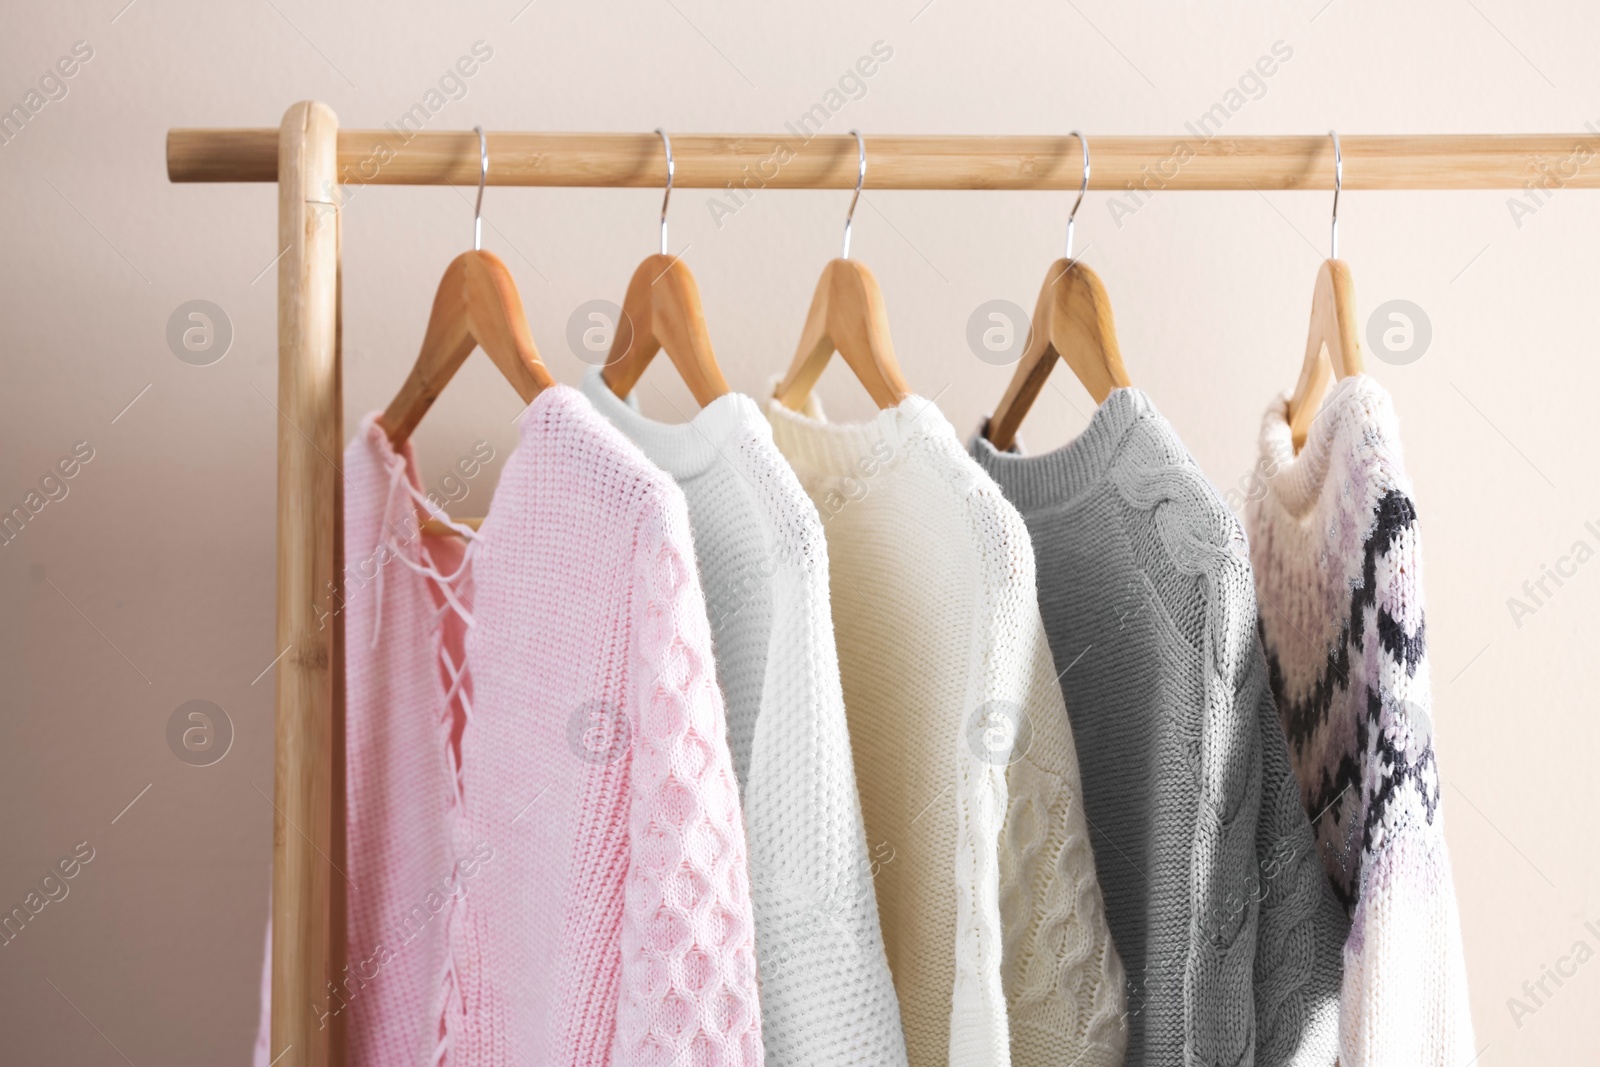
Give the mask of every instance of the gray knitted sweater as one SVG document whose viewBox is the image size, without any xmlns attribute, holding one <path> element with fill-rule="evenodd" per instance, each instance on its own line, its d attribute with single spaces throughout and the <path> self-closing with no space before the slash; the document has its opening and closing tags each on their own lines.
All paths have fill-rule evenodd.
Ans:
<svg viewBox="0 0 1600 1067">
<path fill-rule="evenodd" d="M 1078 440 L 1037 458 L 999 452 L 979 436 L 971 451 L 1022 514 L 1034 541 L 1039 599 L 1078 749 L 1087 816 L 1111 930 L 1128 975 L 1128 1065 L 1332 1065 L 1337 1052 L 1340 954 L 1348 924 L 1322 873 L 1270 691 L 1259 639 L 1251 568 L 1241 527 L 1145 394 L 1128 388 L 1111 393 Z"/>
</svg>

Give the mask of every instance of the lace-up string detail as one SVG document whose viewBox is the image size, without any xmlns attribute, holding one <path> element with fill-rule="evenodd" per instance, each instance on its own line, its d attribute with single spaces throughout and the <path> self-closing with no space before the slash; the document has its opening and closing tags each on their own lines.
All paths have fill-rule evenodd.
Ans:
<svg viewBox="0 0 1600 1067">
<path fill-rule="evenodd" d="M 467 686 L 470 676 L 464 648 L 459 662 L 452 654 L 445 635 L 448 618 L 453 612 L 469 632 L 475 625 L 475 617 L 458 589 L 469 574 L 479 536 L 476 530 L 456 522 L 411 483 L 406 458 L 396 454 L 388 460 L 389 486 L 381 525 L 382 539 L 374 551 L 377 561 L 374 596 L 373 647 L 377 647 L 381 631 L 384 572 L 388 563 L 396 561 L 428 581 L 440 600 L 431 621 L 432 637 L 446 684 L 437 725 L 441 751 L 451 785 L 450 804 L 455 839 L 463 838 L 466 815 L 460 748 L 452 743 L 458 711 L 463 737 L 472 724 L 472 708 Z M 446 950 L 438 981 L 436 1008 L 439 1025 L 432 1063 L 437 1067 L 448 1060 L 460 1021 L 466 1014 L 465 994 L 457 964 L 465 949 L 464 894 L 460 891 L 458 871 L 451 869 L 452 891 L 443 910 Z M 416 540 L 422 536 L 414 514 L 407 516 L 409 523 L 396 523 L 392 517 L 398 501 L 416 508 L 462 536 L 468 542 L 456 567 L 447 573 L 441 571 L 420 547 L 414 559 L 401 539 Z"/>
</svg>

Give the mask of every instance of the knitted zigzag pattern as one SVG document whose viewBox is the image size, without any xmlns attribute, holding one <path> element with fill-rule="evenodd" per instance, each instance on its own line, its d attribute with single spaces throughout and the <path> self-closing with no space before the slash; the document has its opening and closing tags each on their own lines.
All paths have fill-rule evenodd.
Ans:
<svg viewBox="0 0 1600 1067">
<path fill-rule="evenodd" d="M 1341 1009 L 1341 1062 L 1348 1067 L 1374 1067 L 1388 1063 L 1457 1064 L 1475 1058 L 1457 908 L 1442 824 L 1440 785 L 1433 735 L 1417 511 L 1404 469 L 1393 402 L 1375 380 L 1360 375 L 1339 382 L 1326 401 L 1300 454 L 1294 455 L 1282 400 L 1271 406 L 1260 437 L 1266 493 L 1249 508 L 1256 576 L 1262 607 L 1260 631 L 1269 656 L 1270 677 L 1300 785 L 1300 799 L 1314 826 L 1325 875 L 1353 921 L 1347 943 Z"/>
</svg>

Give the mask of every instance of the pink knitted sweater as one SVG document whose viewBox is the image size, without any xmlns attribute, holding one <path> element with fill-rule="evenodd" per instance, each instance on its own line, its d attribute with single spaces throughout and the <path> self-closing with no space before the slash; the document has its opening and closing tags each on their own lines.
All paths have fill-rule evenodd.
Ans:
<svg viewBox="0 0 1600 1067">
<path fill-rule="evenodd" d="M 470 541 L 417 536 L 414 501 L 427 511 L 411 449 L 396 455 L 371 415 L 345 452 L 349 974 L 327 1010 L 347 1010 L 352 1064 L 753 1065 L 763 1062 L 744 830 L 682 492 L 575 391 L 559 385 L 543 392 L 522 416 L 520 445 L 508 459 L 483 527 Z"/>
</svg>

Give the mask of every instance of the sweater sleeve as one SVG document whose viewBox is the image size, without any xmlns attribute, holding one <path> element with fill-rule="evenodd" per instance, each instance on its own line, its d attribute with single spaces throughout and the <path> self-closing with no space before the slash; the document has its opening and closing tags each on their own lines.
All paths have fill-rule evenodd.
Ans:
<svg viewBox="0 0 1600 1067">
<path fill-rule="evenodd" d="M 1013 1067 L 1037 1067 L 1069 1061 L 1082 1067 L 1122 1067 L 1128 1041 L 1124 968 L 1110 935 L 1084 810 L 1077 754 L 1042 618 L 1033 610 L 1034 625 L 1024 632 L 1020 650 L 1029 682 L 1023 712 L 1027 728 L 1020 731 L 1007 774 L 1008 810 L 1000 848 L 1002 921 L 1004 926 L 1004 977 L 1008 1005 Z"/>
<path fill-rule="evenodd" d="M 1253 888 L 1260 904 L 1253 978 L 1257 1025 L 1255 1062 L 1261 1067 L 1331 1067 L 1337 1059 L 1342 948 L 1349 925 L 1319 862 L 1273 698 L 1266 682 L 1265 665 L 1258 652 L 1259 668 L 1250 671 L 1241 690 L 1241 711 L 1253 710 L 1261 735 L 1261 802 L 1257 832 L 1257 870 Z"/>
<path fill-rule="evenodd" d="M 1427 655 L 1420 527 L 1400 466 L 1397 443 L 1379 482 L 1389 487 L 1375 510 L 1373 530 L 1365 539 L 1363 586 L 1373 593 L 1360 601 L 1360 640 L 1353 641 L 1368 669 L 1352 681 L 1366 713 L 1356 728 L 1364 769 L 1359 825 L 1351 824 L 1352 847 L 1359 847 L 1359 891 L 1344 952 L 1341 1061 L 1349 1067 L 1377 1067 L 1396 1062 L 1465 1063 L 1474 1058 L 1475 1049 L 1458 906 L 1443 827 L 1441 792 L 1431 718 L 1433 692 Z M 1386 408 L 1368 418 L 1373 422 L 1394 417 Z"/>
<path fill-rule="evenodd" d="M 713 1062 L 736 1067 L 753 1067 L 763 1062 L 745 835 L 727 738 L 723 698 L 716 682 L 705 603 L 695 566 L 685 501 L 675 486 L 656 487 L 645 496 L 635 542 L 633 699 L 629 821 L 630 847 L 621 934 L 621 989 L 613 1061 L 642 1065 Z"/>
<path fill-rule="evenodd" d="M 952 746 L 955 777 L 956 838 L 954 880 L 956 910 L 954 972 L 948 1058 L 951 1067 L 1010 1067 L 1010 1037 L 1002 976 L 1003 951 L 999 893 L 1000 885 L 999 843 L 1007 806 L 1006 768 L 1023 722 L 1023 688 L 1007 638 L 1008 608 L 1015 603 L 1008 587 L 1018 545 L 1005 539 L 1006 532 L 981 492 L 968 504 L 974 544 L 978 546 L 977 574 L 980 590 L 965 707 L 958 710 L 948 742 Z"/>
<path fill-rule="evenodd" d="M 749 829 L 765 1046 L 773 1063 L 807 1067 L 853 1063 L 883 1067 L 905 1067 L 908 1060 L 899 1007 L 883 943 L 856 779 L 829 605 L 829 578 L 825 537 L 809 500 L 799 497 L 805 506 L 773 552 L 785 562 L 774 580 L 773 622 L 765 668 L 762 703 L 744 795 L 744 810 Z"/>
</svg>

